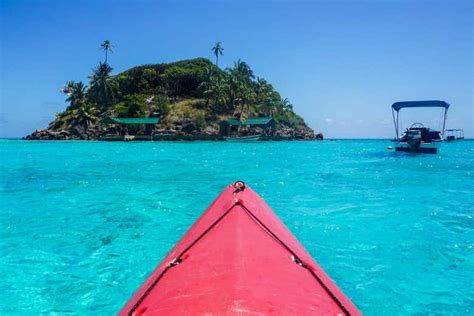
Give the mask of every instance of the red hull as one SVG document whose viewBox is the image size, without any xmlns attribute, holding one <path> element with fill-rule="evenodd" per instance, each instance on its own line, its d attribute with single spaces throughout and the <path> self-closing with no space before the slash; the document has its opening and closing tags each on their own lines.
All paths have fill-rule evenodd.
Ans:
<svg viewBox="0 0 474 316">
<path fill-rule="evenodd" d="M 262 199 L 249 186 L 236 193 L 236 186 L 229 186 L 215 200 L 181 239 L 123 308 L 118 315 L 233 315 L 237 314 L 260 315 L 272 314 L 289 315 L 362 315 L 346 296 L 342 293 Z"/>
</svg>

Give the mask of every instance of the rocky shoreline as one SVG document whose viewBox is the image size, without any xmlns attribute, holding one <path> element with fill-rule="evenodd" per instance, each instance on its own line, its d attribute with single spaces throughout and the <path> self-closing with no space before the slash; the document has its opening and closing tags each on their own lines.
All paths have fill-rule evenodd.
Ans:
<svg viewBox="0 0 474 316">
<path fill-rule="evenodd" d="M 55 130 L 50 128 L 44 129 L 37 129 L 31 134 L 22 138 L 26 140 L 108 140 L 106 136 L 112 136 L 117 135 L 116 131 L 112 128 L 107 128 L 103 126 L 97 125 L 86 129 L 84 129 L 78 126 L 70 130 L 60 129 L 62 130 Z M 180 126 L 176 129 L 155 129 L 154 134 L 154 140 L 222 140 L 225 138 L 220 135 L 218 130 L 211 128 L 207 128 L 201 131 L 190 125 L 193 124 L 187 124 L 182 127 Z M 305 129 L 297 130 L 287 127 L 282 127 L 276 131 L 272 136 L 262 137 L 267 140 L 323 140 L 324 137 L 322 133 L 315 134 L 313 130 L 309 128 Z M 146 140 L 141 137 L 140 140 Z"/>
</svg>

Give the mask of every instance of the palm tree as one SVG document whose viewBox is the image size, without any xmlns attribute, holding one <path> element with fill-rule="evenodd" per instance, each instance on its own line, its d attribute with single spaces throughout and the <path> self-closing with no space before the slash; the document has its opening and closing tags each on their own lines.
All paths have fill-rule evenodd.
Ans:
<svg viewBox="0 0 474 316">
<path fill-rule="evenodd" d="M 206 68 L 203 75 L 203 79 L 198 88 L 199 88 L 202 93 L 206 98 L 206 105 L 210 104 L 209 103 L 210 97 L 210 92 L 212 89 L 212 85 L 214 77 L 212 67 L 206 67 Z"/>
<path fill-rule="evenodd" d="M 265 108 L 265 101 L 271 90 L 271 86 L 268 84 L 266 80 L 258 77 L 255 83 L 256 101 L 256 102 L 260 110 L 264 110 Z"/>
<path fill-rule="evenodd" d="M 100 62 L 98 66 L 94 68 L 91 76 L 89 76 L 90 81 L 90 85 L 89 94 L 95 103 L 101 107 L 105 107 L 112 104 L 114 102 L 115 94 L 116 83 L 113 79 L 111 75 L 112 69 L 108 64 Z"/>
<path fill-rule="evenodd" d="M 273 117 L 273 115 L 276 111 L 276 103 L 274 99 L 272 96 L 267 96 L 269 97 L 266 97 L 263 103 L 264 111 L 267 116 L 272 117 Z"/>
<path fill-rule="evenodd" d="M 112 48 L 113 46 L 109 40 L 105 40 L 101 45 L 101 47 L 105 52 L 105 62 L 103 63 L 107 63 L 108 52 L 113 52 Z"/>
<path fill-rule="evenodd" d="M 215 105 L 223 105 L 227 103 L 228 99 L 227 97 L 228 85 L 225 79 L 226 78 L 218 77 L 214 80 L 214 87 L 213 85 L 214 94 L 213 92 L 214 97 Z"/>
<path fill-rule="evenodd" d="M 96 117 L 97 112 L 95 108 L 96 107 L 88 106 L 83 103 L 77 110 L 77 120 L 79 124 L 80 124 L 86 129 L 91 125 L 96 122 L 98 118 Z"/>
<path fill-rule="evenodd" d="M 239 121 L 242 117 L 247 108 L 247 112 L 250 108 L 250 106 L 255 100 L 255 95 L 256 97 L 254 90 L 249 86 L 245 86 L 241 88 L 240 94 L 238 100 L 239 100 L 240 106 Z"/>
<path fill-rule="evenodd" d="M 253 72 L 247 64 L 239 59 L 238 61 L 234 62 L 234 67 L 226 69 L 228 74 L 229 90 L 229 99 L 230 103 L 234 105 L 234 110 L 240 105 L 243 98 L 243 94 L 247 93 L 250 88 L 255 95 L 255 84 L 253 81 L 254 76 Z M 241 110 L 242 113 L 242 107 Z"/>
<path fill-rule="evenodd" d="M 214 101 L 212 105 L 216 106 L 220 105 L 221 107 L 227 104 L 228 100 L 228 94 L 229 86 L 227 82 L 226 78 L 220 75 L 213 75 L 209 76 L 208 80 L 201 83 L 201 87 L 204 91 L 203 92 L 204 97 L 208 100 L 212 99 Z"/>
<path fill-rule="evenodd" d="M 224 47 L 223 49 L 222 44 L 219 40 L 218 42 L 216 42 L 215 46 L 211 49 L 216 57 L 216 67 L 218 67 L 218 61 L 219 55 L 223 55 L 223 53 Z"/>
<path fill-rule="evenodd" d="M 264 96 L 272 89 L 271 85 L 269 85 L 265 79 L 257 77 L 255 84 L 256 94 L 257 92 L 258 96 Z"/>
<path fill-rule="evenodd" d="M 228 71 L 232 74 L 232 75 L 238 78 L 238 79 L 247 83 L 249 83 L 254 79 L 254 75 L 252 70 L 248 64 L 243 61 L 239 60 L 235 62 L 234 63 L 234 67 Z"/>
<path fill-rule="evenodd" d="M 207 67 L 203 75 L 203 81 L 199 84 L 199 88 L 202 92 L 202 94 L 206 99 L 206 104 L 208 105 L 211 98 L 214 102 L 214 106 L 220 105 L 221 107 L 227 104 L 229 100 L 229 86 L 228 79 L 225 73 L 214 72 L 214 66 L 210 67 Z"/>
<path fill-rule="evenodd" d="M 228 70 L 228 75 L 229 95 L 229 102 L 235 106 L 239 101 L 239 98 L 240 92 L 245 85 L 244 84 L 236 74 Z"/>
<path fill-rule="evenodd" d="M 293 109 L 293 106 L 287 98 L 285 98 L 280 100 L 280 107 L 285 111 L 292 109 Z"/>
<path fill-rule="evenodd" d="M 272 90 L 262 99 L 260 104 L 262 108 L 265 115 L 272 117 L 275 115 L 282 106 L 282 101 L 281 97 L 279 93 L 273 90 Z"/>
<path fill-rule="evenodd" d="M 81 81 L 80 82 L 68 81 L 65 86 L 61 91 L 67 95 L 66 101 L 70 103 L 70 105 L 67 109 L 75 109 L 79 107 L 81 103 L 85 102 L 86 97 L 87 93 L 87 88 L 85 84 Z"/>
</svg>

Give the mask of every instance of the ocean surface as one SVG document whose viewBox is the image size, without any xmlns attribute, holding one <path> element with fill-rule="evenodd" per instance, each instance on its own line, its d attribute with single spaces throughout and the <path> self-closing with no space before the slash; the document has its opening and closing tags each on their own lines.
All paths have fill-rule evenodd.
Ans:
<svg viewBox="0 0 474 316">
<path fill-rule="evenodd" d="M 318 142 L 274 142 L 252 143 L 200 142 L 115 143 L 93 142 L 40 142 L 0 139 L 0 314 L 115 314 L 164 256 L 223 188 L 237 179 L 243 180 L 261 195 L 337 284 L 366 315 L 474 315 L 474 140 L 441 144 L 440 155 L 409 155 L 386 150 L 390 142 L 383 140 L 342 140 Z"/>
</svg>

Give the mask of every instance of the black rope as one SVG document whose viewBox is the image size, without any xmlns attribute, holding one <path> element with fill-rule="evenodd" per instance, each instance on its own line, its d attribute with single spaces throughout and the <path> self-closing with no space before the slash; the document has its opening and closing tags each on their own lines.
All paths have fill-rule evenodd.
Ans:
<svg viewBox="0 0 474 316">
<path fill-rule="evenodd" d="M 255 221 L 269 234 L 293 256 L 295 263 L 309 271 L 311 274 L 325 290 L 343 311 L 346 315 L 350 315 L 349 311 L 345 307 L 338 299 L 330 290 L 313 270 L 307 264 L 303 262 L 295 252 L 287 245 L 275 234 L 251 211 L 244 205 L 240 204 L 241 206 L 254 221 Z"/>
<path fill-rule="evenodd" d="M 215 221 L 197 238 L 189 245 L 178 255 L 176 260 L 182 260 L 181 257 L 192 247 L 200 240 L 213 228 L 237 205 L 241 205 L 240 204 L 239 202 L 236 202 L 225 212 Z"/>
<path fill-rule="evenodd" d="M 133 314 L 139 306 L 149 294 L 156 285 L 161 279 L 168 270 L 178 265 L 182 262 L 182 256 L 192 247 L 200 240 L 226 216 L 235 206 L 239 204 L 239 202 L 236 202 L 216 220 L 202 233 L 177 256 L 158 276 L 153 282 L 147 289 L 140 298 L 134 305 L 127 315 L 132 316 Z"/>
</svg>

